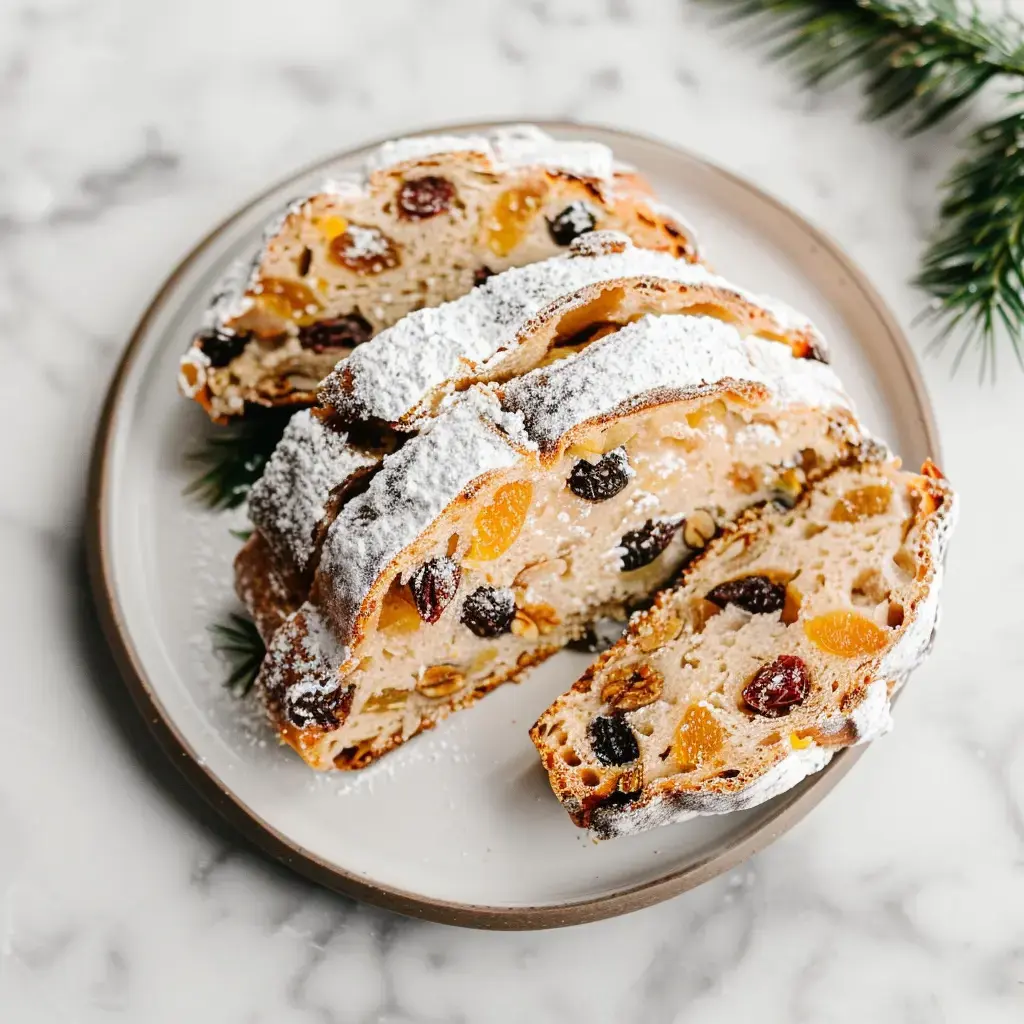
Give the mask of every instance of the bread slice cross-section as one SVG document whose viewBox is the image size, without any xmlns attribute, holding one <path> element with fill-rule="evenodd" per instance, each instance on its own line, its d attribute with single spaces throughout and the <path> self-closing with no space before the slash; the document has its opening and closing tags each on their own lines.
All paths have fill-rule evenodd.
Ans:
<svg viewBox="0 0 1024 1024">
<path fill-rule="evenodd" d="M 180 364 L 179 388 L 221 422 L 243 413 L 248 405 L 311 405 L 318 382 L 344 354 L 413 310 L 447 301 L 466 293 L 492 273 L 545 258 L 565 249 L 576 236 L 596 228 L 623 230 L 639 245 L 695 260 L 693 236 L 677 216 L 656 201 L 639 175 L 615 163 L 607 146 L 586 142 L 559 142 L 530 125 L 480 135 L 420 137 L 389 143 L 370 156 L 361 174 L 339 176 L 286 206 L 270 223 L 252 255 L 236 264 L 218 287 L 204 323 Z"/>
<path fill-rule="evenodd" d="M 604 335 L 647 314 L 712 316 L 734 325 L 739 332 L 786 343 L 795 355 L 825 359 L 825 342 L 806 318 L 774 299 L 757 296 L 669 254 L 638 249 L 622 234 L 594 231 L 575 242 L 570 254 L 499 274 L 472 293 L 440 307 L 414 312 L 342 361 L 322 387 L 323 409 L 297 413 L 250 497 L 250 515 L 258 531 L 240 553 L 236 567 L 239 593 L 259 625 L 272 629 L 280 620 L 273 597 L 281 588 L 261 586 L 261 580 L 307 580 L 327 527 L 343 501 L 373 473 L 383 453 L 399 444 L 433 414 L 446 398 L 475 382 L 502 381 L 578 351 Z"/>
<path fill-rule="evenodd" d="M 897 462 L 883 458 L 840 467 L 812 483 L 792 510 L 770 504 L 751 511 L 711 542 L 675 587 L 660 594 L 651 608 L 634 616 L 624 637 L 538 719 L 531 732 L 555 792 L 575 822 L 603 838 L 632 833 L 702 814 L 715 814 L 750 807 L 780 793 L 822 768 L 839 748 L 870 740 L 889 729 L 891 696 L 928 651 L 936 621 L 943 555 L 954 518 L 954 495 L 933 465 L 926 464 L 920 475 L 899 470 Z"/>
<path fill-rule="evenodd" d="M 359 768 L 580 636 L 598 616 L 618 616 L 666 582 L 726 524 L 748 507 L 773 499 L 792 502 L 807 482 L 837 463 L 857 457 L 868 444 L 831 369 L 817 361 L 795 358 L 787 346 L 741 334 L 732 326 L 705 316 L 648 316 L 592 343 L 582 351 L 497 387 L 476 386 L 450 400 L 422 431 L 385 459 L 364 490 L 344 503 L 325 535 L 309 598 L 273 635 L 260 678 L 260 689 L 279 734 L 315 768 Z"/>
</svg>

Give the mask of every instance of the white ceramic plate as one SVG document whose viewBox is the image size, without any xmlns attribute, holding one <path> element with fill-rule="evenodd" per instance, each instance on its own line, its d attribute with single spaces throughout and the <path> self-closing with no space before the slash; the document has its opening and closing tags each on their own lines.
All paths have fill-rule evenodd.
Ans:
<svg viewBox="0 0 1024 1024">
<path fill-rule="evenodd" d="M 210 513 L 182 494 L 195 469 L 184 458 L 212 428 L 198 407 L 175 394 L 176 366 L 222 269 L 254 243 L 268 214 L 333 169 L 357 167 L 369 147 L 328 161 L 271 189 L 214 231 L 173 274 L 140 324 L 112 386 L 94 457 L 91 561 L 97 597 L 109 636 L 130 688 L 160 741 L 200 792 L 268 852 L 333 888 L 410 914 L 482 927 L 543 927 L 609 916 L 658 901 L 728 869 L 798 821 L 855 761 L 857 752 L 842 752 L 822 774 L 755 811 L 698 820 L 597 845 L 571 824 L 550 792 L 526 730 L 539 712 L 574 680 L 588 659 L 568 652 L 549 661 L 518 686 L 507 686 L 359 774 L 314 775 L 290 751 L 277 745 L 252 701 L 240 701 L 222 688 L 225 666 L 212 651 L 207 627 L 238 607 L 231 588 L 231 562 L 238 545 L 228 528 L 245 524 L 242 513 Z M 835 362 L 869 427 L 891 440 L 911 466 L 937 451 L 930 410 L 904 338 L 878 296 L 840 251 L 795 214 L 743 181 L 656 141 L 592 127 L 547 125 L 559 137 L 599 139 L 648 176 L 659 195 L 693 221 L 714 268 L 751 288 L 780 296 L 813 317 L 830 340 Z"/>
</svg>

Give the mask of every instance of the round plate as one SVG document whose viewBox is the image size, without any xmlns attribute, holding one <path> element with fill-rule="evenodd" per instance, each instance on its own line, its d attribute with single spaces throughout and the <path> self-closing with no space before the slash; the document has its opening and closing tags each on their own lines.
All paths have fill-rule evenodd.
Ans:
<svg viewBox="0 0 1024 1024">
<path fill-rule="evenodd" d="M 858 750 L 840 753 L 825 771 L 779 798 L 749 812 L 699 819 L 646 834 L 598 844 L 572 825 L 551 793 L 526 730 L 539 713 L 578 676 L 588 658 L 566 652 L 549 661 L 517 686 L 507 686 L 360 773 L 313 774 L 295 755 L 275 742 L 253 699 L 240 700 L 224 689 L 225 666 L 211 649 L 208 627 L 236 609 L 230 565 L 238 544 L 228 529 L 244 525 L 243 513 L 210 513 L 182 494 L 195 469 L 185 458 L 212 429 L 198 407 L 175 394 L 176 368 L 215 281 L 230 261 L 257 242 L 265 218 L 283 202 L 316 184 L 326 171 L 358 168 L 369 146 L 311 168 L 270 189 L 215 230 L 172 274 L 140 322 L 113 382 L 96 442 L 92 482 L 91 575 L 110 643 L 157 743 L 171 755 L 199 793 L 268 853 L 333 889 L 401 912 L 450 923 L 497 928 L 551 927 L 612 916 L 663 900 L 729 869 L 782 834 L 813 807 L 858 758 Z M 601 128 L 556 123 L 544 126 L 558 137 L 598 139 L 647 175 L 659 195 L 699 226 L 706 254 L 717 270 L 749 287 L 782 297 L 812 317 L 831 341 L 835 362 L 869 427 L 891 440 L 911 466 L 938 448 L 930 409 L 906 341 L 876 292 L 834 244 L 788 209 L 748 183 L 660 142 Z M 459 125 L 445 131 L 483 130 L 495 125 Z"/>
</svg>

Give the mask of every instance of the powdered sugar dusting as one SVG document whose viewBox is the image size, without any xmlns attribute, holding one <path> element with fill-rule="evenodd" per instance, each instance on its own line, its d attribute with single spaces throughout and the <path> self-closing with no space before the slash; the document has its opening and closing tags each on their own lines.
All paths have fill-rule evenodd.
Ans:
<svg viewBox="0 0 1024 1024">
<path fill-rule="evenodd" d="M 573 307 L 573 294 L 598 283 L 656 280 L 720 289 L 771 313 L 779 330 L 814 331 L 808 320 L 782 304 L 754 295 L 710 273 L 707 269 L 663 253 L 634 247 L 627 236 L 602 231 L 602 242 L 612 238 L 623 247 L 619 253 L 578 247 L 575 255 L 557 257 L 500 273 L 460 299 L 413 313 L 359 347 L 328 376 L 321 387 L 322 399 L 348 416 L 364 415 L 395 423 L 414 415 L 424 401 L 439 389 L 449 389 L 483 374 L 520 343 L 520 333 L 556 302 L 560 312 Z"/>
<path fill-rule="evenodd" d="M 327 533 L 318 573 L 329 582 L 327 599 L 338 634 L 348 644 L 362 601 L 398 552 L 414 541 L 474 479 L 487 472 L 508 468 L 527 455 L 534 447 L 524 433 L 520 416 L 503 411 L 491 391 L 476 387 L 455 400 L 429 424 L 427 429 L 384 460 L 366 492 L 347 503 Z"/>
<path fill-rule="evenodd" d="M 313 554 L 315 529 L 325 515 L 327 502 L 333 490 L 347 481 L 358 471 L 376 464 L 378 458 L 349 444 L 348 434 L 327 424 L 310 410 L 303 410 L 292 417 L 270 459 L 262 476 L 252 488 L 249 498 L 250 517 L 277 551 L 300 570 L 305 568 Z"/>
<path fill-rule="evenodd" d="M 823 364 L 794 357 L 788 347 L 755 337 L 743 338 L 734 327 L 709 317 L 647 316 L 590 345 L 576 355 L 512 380 L 502 388 L 504 408 L 522 412 L 529 434 L 542 448 L 551 446 L 572 427 L 591 419 L 623 411 L 643 395 L 665 389 L 697 393 L 725 378 L 762 383 L 772 391 L 776 404 L 849 408 L 851 404 L 834 372 Z"/>
</svg>

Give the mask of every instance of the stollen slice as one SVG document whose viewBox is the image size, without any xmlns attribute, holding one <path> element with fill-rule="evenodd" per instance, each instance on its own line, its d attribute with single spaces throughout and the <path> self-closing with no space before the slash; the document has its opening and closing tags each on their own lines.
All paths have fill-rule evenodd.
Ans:
<svg viewBox="0 0 1024 1024">
<path fill-rule="evenodd" d="M 838 749 L 875 738 L 889 729 L 891 696 L 929 650 L 936 623 L 943 557 L 955 516 L 953 492 L 931 462 L 918 474 L 902 471 L 897 460 L 878 458 L 837 468 L 812 484 L 792 510 L 770 504 L 752 510 L 721 534 L 685 572 L 680 583 L 659 595 L 652 608 L 633 617 L 625 636 L 541 716 L 530 732 L 556 793 L 575 823 L 604 838 L 633 833 L 703 814 L 717 814 L 752 807 L 788 789 L 826 765 Z"/>
<path fill-rule="evenodd" d="M 656 202 L 640 175 L 615 163 L 608 147 L 591 142 L 560 142 L 533 126 L 517 126 L 482 135 L 409 138 L 386 144 L 369 157 L 361 174 L 339 176 L 291 203 L 270 221 L 253 254 L 234 265 L 216 289 L 204 322 L 180 364 L 179 387 L 183 394 L 199 402 L 215 421 L 224 422 L 243 413 L 248 405 L 301 406 L 313 404 L 317 383 L 345 353 L 413 310 L 447 301 L 467 292 L 494 272 L 545 258 L 565 249 L 576 236 L 599 227 L 623 230 L 639 245 L 696 260 L 692 233 L 675 214 Z"/>
</svg>

